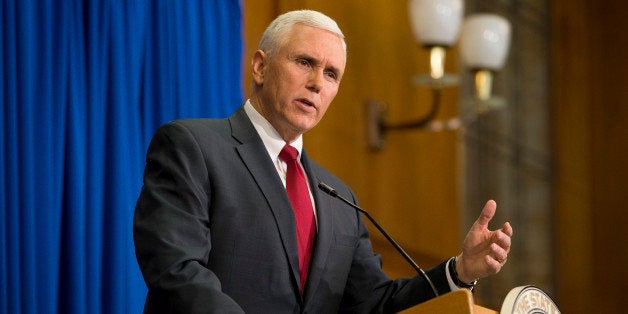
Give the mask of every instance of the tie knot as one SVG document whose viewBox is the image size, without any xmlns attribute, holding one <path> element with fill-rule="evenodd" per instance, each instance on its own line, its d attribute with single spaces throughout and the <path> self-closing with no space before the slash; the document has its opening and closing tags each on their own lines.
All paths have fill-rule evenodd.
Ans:
<svg viewBox="0 0 628 314">
<path fill-rule="evenodd" d="M 298 152 L 296 148 L 293 147 L 288 144 L 286 144 L 281 151 L 279 155 L 279 158 L 286 162 L 296 160 Z"/>
</svg>

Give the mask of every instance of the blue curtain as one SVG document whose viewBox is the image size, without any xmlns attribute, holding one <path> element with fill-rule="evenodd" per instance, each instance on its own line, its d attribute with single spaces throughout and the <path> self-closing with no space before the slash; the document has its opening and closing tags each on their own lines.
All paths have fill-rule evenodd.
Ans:
<svg viewBox="0 0 628 314">
<path fill-rule="evenodd" d="M 58 1 L 2 0 L 0 7 L 0 71 L 2 75 L 0 86 L 0 264 L 0 313 L 140 313 L 143 305 L 146 289 L 135 259 L 132 237 L 132 219 L 135 202 L 140 190 L 146 148 L 152 134 L 160 124 L 179 117 L 223 117 L 233 111 L 243 100 L 241 81 L 242 29 L 240 0 L 132 1 L 92 0 Z"/>
</svg>

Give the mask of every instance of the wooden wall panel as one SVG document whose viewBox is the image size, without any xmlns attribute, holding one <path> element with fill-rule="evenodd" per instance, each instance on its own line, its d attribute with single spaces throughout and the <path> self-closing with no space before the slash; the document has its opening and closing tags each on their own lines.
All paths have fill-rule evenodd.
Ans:
<svg viewBox="0 0 628 314">
<path fill-rule="evenodd" d="M 590 217 L 591 199 L 591 172 L 589 168 L 591 159 L 591 149 L 590 126 L 588 122 L 590 97 L 590 89 L 574 87 L 588 85 L 590 70 L 590 46 L 585 24 L 583 24 L 585 11 L 582 1 L 574 1 L 568 6 L 554 9 L 552 18 L 554 29 L 552 45 L 553 51 L 553 66 L 552 71 L 553 93 L 552 102 L 555 130 L 556 184 L 556 240 L 558 253 L 557 258 L 558 300 L 564 312 L 572 312 L 579 307 L 585 312 L 592 312 L 588 300 L 590 292 L 582 288 L 588 286 L 592 281 L 592 266 L 590 258 L 592 245 Z M 574 237 L 579 231 L 583 237 Z M 583 34 L 575 38 L 574 34 Z"/>
<path fill-rule="evenodd" d="M 243 65 L 243 85 L 247 99 L 250 94 L 251 74 L 251 58 L 256 50 L 260 39 L 265 29 L 268 25 L 278 14 L 279 10 L 279 6 L 276 0 L 249 0 L 244 2 L 243 10 L 244 12 L 244 17 L 243 21 L 244 27 L 243 33 L 245 41 L 244 44 Z"/>
<path fill-rule="evenodd" d="M 596 308 L 602 312 L 610 313 L 624 311 L 627 303 L 625 293 L 628 289 L 628 246 L 628 217 L 625 197 L 627 194 L 628 164 L 625 159 L 628 154 L 628 130 L 626 126 L 628 119 L 628 67 L 626 53 L 628 46 L 628 36 L 617 31 L 628 28 L 628 22 L 625 17 L 628 7 L 628 3 L 624 1 L 608 1 L 604 3 L 589 1 L 592 5 L 590 13 L 592 17 L 591 28 L 592 48 L 592 90 L 591 117 L 593 125 L 592 140 L 592 184 L 593 242 L 592 253 L 594 281 Z"/>
<path fill-rule="evenodd" d="M 628 217 L 625 213 L 626 180 L 628 175 L 625 157 L 628 153 L 628 135 L 625 125 L 628 120 L 627 100 L 628 96 L 628 70 L 625 53 L 628 48 L 628 38 L 617 31 L 628 27 L 624 14 L 628 9 L 628 3 L 621 1 L 600 2 L 591 0 L 577 0 L 565 5 L 556 1 L 552 2 L 553 28 L 553 96 L 556 160 L 556 230 L 558 299 L 562 310 L 567 313 L 617 313 L 625 311 L 626 298 L 624 294 L 628 285 L 628 251 L 625 244 L 628 240 Z"/>
</svg>

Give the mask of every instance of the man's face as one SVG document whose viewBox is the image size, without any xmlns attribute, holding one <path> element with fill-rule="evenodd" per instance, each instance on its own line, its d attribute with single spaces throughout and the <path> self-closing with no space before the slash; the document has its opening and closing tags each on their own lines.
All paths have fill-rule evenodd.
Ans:
<svg viewBox="0 0 628 314">
<path fill-rule="evenodd" d="M 303 25 L 297 24 L 285 35 L 282 46 L 273 51 L 271 56 L 261 51 L 257 51 L 252 59 L 253 71 L 253 78 L 258 90 L 251 99 L 254 106 L 273 126 L 286 142 L 291 142 L 299 136 L 312 128 L 321 120 L 330 104 L 337 93 L 345 67 L 346 58 L 341 39 L 329 31 Z"/>
</svg>

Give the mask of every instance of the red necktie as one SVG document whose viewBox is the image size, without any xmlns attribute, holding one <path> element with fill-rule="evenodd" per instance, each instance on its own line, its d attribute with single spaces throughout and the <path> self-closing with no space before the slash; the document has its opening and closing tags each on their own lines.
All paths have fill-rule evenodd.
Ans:
<svg viewBox="0 0 628 314">
<path fill-rule="evenodd" d="M 286 186 L 287 193 L 292 205 L 295 214 L 297 235 L 301 290 L 303 292 L 309 269 L 310 259 L 316 231 L 316 224 L 311 200 L 307 184 L 304 173 L 299 164 L 297 158 L 298 151 L 290 145 L 286 144 L 280 153 L 278 157 L 287 163 Z"/>
</svg>

